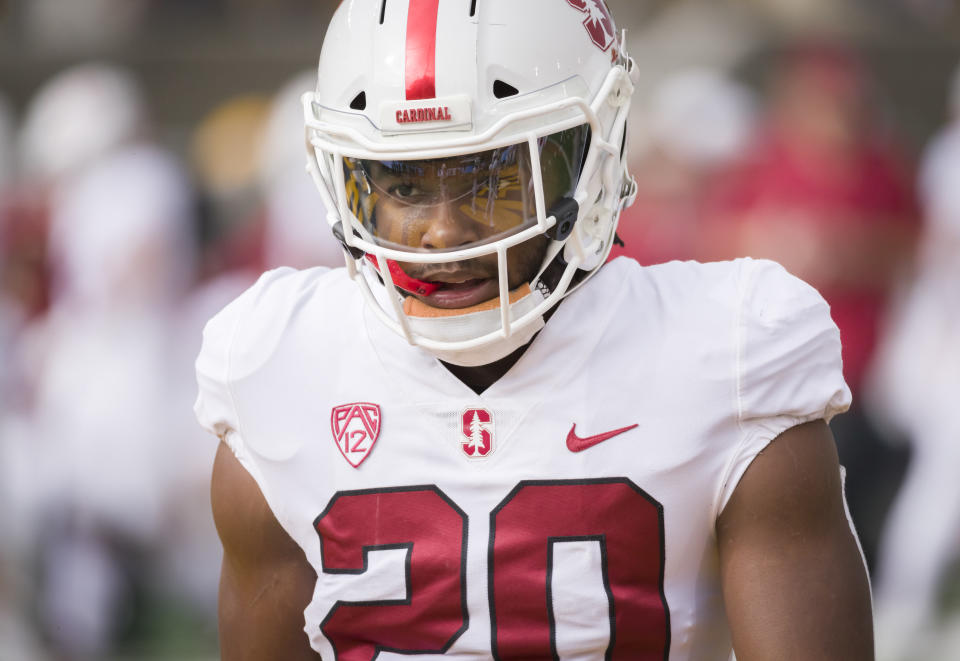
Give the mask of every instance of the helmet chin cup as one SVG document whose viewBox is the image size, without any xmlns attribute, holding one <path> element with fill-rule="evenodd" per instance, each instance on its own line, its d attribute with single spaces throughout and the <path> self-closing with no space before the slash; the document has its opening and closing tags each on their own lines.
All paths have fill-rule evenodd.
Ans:
<svg viewBox="0 0 960 661">
<path fill-rule="evenodd" d="M 432 351 L 439 359 L 458 366 L 473 367 L 488 364 L 505 357 L 529 342 L 545 325 L 542 315 L 530 315 L 545 301 L 542 294 L 525 286 L 526 294 L 508 305 L 510 318 L 515 321 L 528 318 L 524 325 L 513 327 L 508 335 L 477 348 L 467 350 L 441 349 Z M 421 336 L 445 342 L 460 342 L 501 330 L 501 308 L 498 301 L 484 309 L 462 314 L 450 314 L 439 316 L 409 316 L 408 320 L 413 331 Z"/>
<path fill-rule="evenodd" d="M 431 352 L 441 361 L 463 367 L 477 367 L 495 362 L 509 355 L 530 342 L 534 337 L 545 325 L 543 318 L 539 316 L 539 323 L 526 326 L 523 330 L 499 342 L 488 344 L 473 350 L 435 350 Z"/>
</svg>

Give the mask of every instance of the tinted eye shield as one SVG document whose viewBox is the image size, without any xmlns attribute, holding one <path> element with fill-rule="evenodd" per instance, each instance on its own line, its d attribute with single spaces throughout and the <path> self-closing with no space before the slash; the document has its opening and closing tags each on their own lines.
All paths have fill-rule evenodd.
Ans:
<svg viewBox="0 0 960 661">
<path fill-rule="evenodd" d="M 389 161 L 343 158 L 344 184 L 348 208 L 368 236 L 378 245 L 402 251 L 445 251 L 483 245 L 510 235 L 537 222 L 536 193 L 525 144 L 473 154 L 434 160 Z M 432 228 L 435 232 L 428 238 L 424 237 Z"/>
</svg>

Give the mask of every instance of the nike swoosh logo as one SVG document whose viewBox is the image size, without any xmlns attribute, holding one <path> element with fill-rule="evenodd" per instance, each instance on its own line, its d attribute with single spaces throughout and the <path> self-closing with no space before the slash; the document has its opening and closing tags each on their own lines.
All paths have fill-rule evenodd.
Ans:
<svg viewBox="0 0 960 661">
<path fill-rule="evenodd" d="M 576 424 L 574 423 L 567 435 L 566 443 L 569 450 L 576 453 L 581 452 L 612 438 L 640 426 L 636 424 L 597 435 L 582 438 L 576 435 Z"/>
</svg>

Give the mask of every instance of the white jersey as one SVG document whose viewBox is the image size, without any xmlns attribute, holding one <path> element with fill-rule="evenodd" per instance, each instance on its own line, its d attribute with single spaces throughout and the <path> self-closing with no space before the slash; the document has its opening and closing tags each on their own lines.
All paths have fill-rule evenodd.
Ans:
<svg viewBox="0 0 960 661">
<path fill-rule="evenodd" d="M 850 394 L 842 378 L 839 334 L 820 295 L 773 263 L 749 260 L 718 264 L 675 263 L 645 268 L 622 258 L 611 263 L 564 302 L 516 366 L 481 395 L 475 394 L 428 353 L 411 346 L 373 317 L 343 270 L 272 271 L 209 323 L 197 364 L 200 392 L 196 410 L 202 425 L 225 440 L 259 485 L 278 521 L 302 549 L 319 576 L 312 601 L 305 612 L 305 630 L 314 649 L 327 660 L 474 659 L 597 659 L 727 661 L 731 643 L 720 590 L 715 522 L 749 463 L 775 436 L 800 422 L 830 417 L 849 406 Z"/>
</svg>

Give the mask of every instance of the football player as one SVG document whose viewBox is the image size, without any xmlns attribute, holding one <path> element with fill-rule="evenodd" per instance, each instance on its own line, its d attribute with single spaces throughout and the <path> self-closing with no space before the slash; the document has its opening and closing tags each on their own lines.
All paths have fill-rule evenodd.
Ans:
<svg viewBox="0 0 960 661">
<path fill-rule="evenodd" d="M 627 172 L 625 126 L 636 70 L 603 0 L 354 0 L 340 4 L 323 42 L 317 90 L 304 96 L 309 168 L 320 190 L 330 226 L 344 247 L 346 269 L 273 270 L 208 323 L 198 363 L 198 419 L 222 440 L 213 473 L 212 506 L 224 549 L 220 594 L 220 631 L 223 659 L 598 659 L 726 661 L 734 648 L 740 661 L 872 659 L 870 596 L 863 560 L 846 514 L 834 444 L 825 421 L 848 407 L 851 395 L 841 375 L 839 335 L 821 296 L 772 262 L 676 263 L 646 268 L 624 258 L 605 265 L 621 210 L 631 202 L 636 186 Z"/>
</svg>

